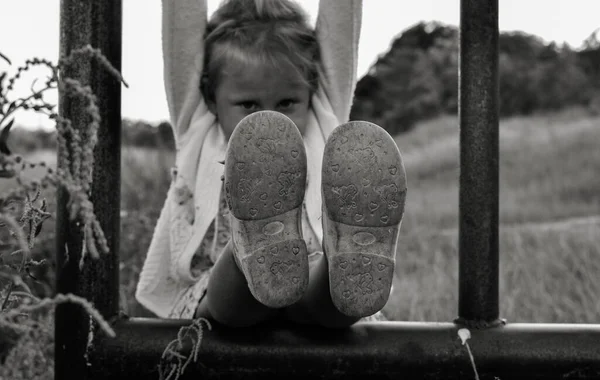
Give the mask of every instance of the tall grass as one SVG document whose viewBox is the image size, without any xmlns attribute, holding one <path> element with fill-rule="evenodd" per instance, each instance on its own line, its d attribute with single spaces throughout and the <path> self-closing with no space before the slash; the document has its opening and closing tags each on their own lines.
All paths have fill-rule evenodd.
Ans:
<svg viewBox="0 0 600 380">
<path fill-rule="evenodd" d="M 599 323 L 600 307 L 597 301 L 600 290 L 600 174 L 600 116 L 592 116 L 576 110 L 548 115 L 508 119 L 501 123 L 500 138 L 500 274 L 501 316 L 512 322 L 582 322 Z M 444 117 L 423 124 L 408 134 L 395 136 L 405 161 L 409 188 L 405 215 L 400 237 L 393 292 L 383 312 L 392 320 L 433 321 L 452 321 L 457 315 L 458 265 L 458 208 L 459 148 L 457 120 L 451 117 Z M 124 148 L 122 152 L 120 270 L 121 294 L 121 309 L 131 316 L 153 316 L 135 301 L 134 295 L 139 273 L 170 183 L 170 171 L 174 158 L 173 151 Z M 44 258 L 48 262 L 33 273 L 38 280 L 27 279 L 35 293 L 42 297 L 51 295 L 55 279 L 54 216 L 45 224 L 32 253 L 35 260 Z M 54 152 L 38 152 L 33 160 L 42 159 L 52 166 L 55 162 Z M 53 193 L 49 191 L 42 195 L 49 200 L 49 210 L 55 216 L 56 207 Z M 41 368 L 52 363 L 44 355 L 30 359 L 39 361 Z M 52 342 L 44 342 L 44 347 L 51 347 Z"/>
<path fill-rule="evenodd" d="M 174 163 L 174 153 L 165 149 L 152 150 L 126 147 L 122 152 L 121 195 L 121 219 L 120 242 L 121 246 L 120 269 L 121 307 L 125 313 L 136 316 L 154 316 L 137 302 L 134 297 L 135 290 L 144 259 L 146 251 L 150 244 L 155 225 L 163 205 L 170 183 L 170 170 Z"/>
<path fill-rule="evenodd" d="M 509 322 L 532 322 L 597 323 L 600 319 L 600 306 L 597 301 L 600 290 L 598 275 L 600 271 L 599 248 L 600 217 L 587 223 L 566 223 L 512 227 L 503 227 L 500 231 L 500 303 L 501 317 L 507 318 Z M 391 298 L 384 310 L 387 316 L 397 320 L 434 321 L 451 321 L 457 316 L 458 284 L 458 236 L 456 230 L 429 233 L 405 234 L 399 244 L 395 282 Z"/>
<path fill-rule="evenodd" d="M 503 120 L 500 131 L 500 261 L 501 315 L 511 320 L 538 322 L 598 322 L 600 311 L 596 301 L 600 289 L 600 261 L 600 226 L 597 219 L 584 219 L 600 215 L 600 151 L 597 144 L 600 139 L 600 117 L 587 114 L 579 109 L 559 113 Z M 457 314 L 458 234 L 459 131 L 456 117 L 443 117 L 423 124 L 410 133 L 394 137 L 404 157 L 409 189 L 405 214 L 400 236 L 396 274 L 392 295 L 384 311 L 389 318 L 400 320 L 452 320 Z M 122 309 L 131 315 L 152 315 L 136 302 L 133 295 L 141 267 L 170 182 L 170 169 L 174 162 L 174 152 L 165 149 L 153 150 L 123 147 L 122 154 L 121 205 L 121 264 L 120 269 Z M 54 282 L 54 218 L 45 224 L 40 242 L 33 252 L 37 259 L 47 258 L 49 266 L 37 274 L 42 281 L 31 285 L 40 291 L 50 293 Z M 52 164 L 54 157 L 52 152 L 39 152 L 37 156 Z M 51 210 L 54 210 L 53 195 L 47 194 Z M 583 218 L 581 223 L 569 222 L 574 218 Z"/>
<path fill-rule="evenodd" d="M 600 216 L 600 150 L 596 147 L 600 138 L 600 117 L 593 117 L 581 110 L 571 110 L 558 113 L 522 118 L 511 118 L 502 122 L 500 132 L 500 256 L 501 315 L 511 321 L 546 322 L 597 322 L 600 318 L 600 309 L 596 302 L 600 289 L 600 260 L 600 219 L 583 219 L 583 223 L 569 222 L 573 218 Z M 443 117 L 421 125 L 413 131 L 395 138 L 405 161 L 409 188 L 406 210 L 400 237 L 395 281 L 392 295 L 384 311 L 388 317 L 397 320 L 450 321 L 457 315 L 458 263 L 458 228 L 459 132 L 456 117 Z M 168 188 L 169 170 L 174 158 L 172 152 L 126 149 L 123 154 L 122 185 L 123 222 L 121 259 L 123 263 L 121 271 L 122 297 L 129 312 L 149 315 L 133 298 L 137 278 L 153 229 Z"/>
<path fill-rule="evenodd" d="M 580 109 L 565 112 L 524 118 L 507 119 L 500 124 L 500 265 L 501 315 L 512 321 L 543 322 L 599 322 L 600 310 L 596 301 L 600 292 L 600 262 L 600 225 L 598 216 L 600 212 L 600 156 L 600 117 L 591 117 Z M 408 180 L 407 206 L 398 249 L 396 276 L 392 296 L 384 311 L 390 318 L 404 320 L 452 320 L 457 314 L 458 265 L 458 233 L 459 129 L 455 118 L 446 117 L 426 123 L 412 133 L 395 137 L 403 154 Z M 563 224 L 550 222 L 567 219 Z M 578 217 L 584 223 L 575 223 Z"/>
</svg>

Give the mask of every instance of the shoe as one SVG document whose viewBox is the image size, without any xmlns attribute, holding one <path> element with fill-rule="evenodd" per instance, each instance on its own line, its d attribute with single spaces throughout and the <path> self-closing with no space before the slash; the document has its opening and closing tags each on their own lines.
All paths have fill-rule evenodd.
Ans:
<svg viewBox="0 0 600 380">
<path fill-rule="evenodd" d="M 247 116 L 239 122 L 231 136 L 226 153 L 224 182 L 229 213 L 235 260 L 246 278 L 251 293 L 261 303 L 272 308 L 283 308 L 296 302 L 303 296 L 308 284 L 308 264 L 307 247 L 302 235 L 301 224 L 302 205 L 305 193 L 307 172 L 306 153 L 302 137 L 293 121 L 281 113 L 270 111 L 260 111 Z"/>
<path fill-rule="evenodd" d="M 389 134 L 382 128 L 372 123 L 361 121 L 354 121 L 338 126 L 332 133 L 325 146 L 322 168 L 323 227 L 324 233 L 323 244 L 328 263 L 331 298 L 334 304 L 340 312 L 349 316 L 364 317 L 372 315 L 384 307 L 389 297 L 394 273 L 397 242 L 403 216 L 407 189 L 405 168 L 398 147 Z"/>
</svg>

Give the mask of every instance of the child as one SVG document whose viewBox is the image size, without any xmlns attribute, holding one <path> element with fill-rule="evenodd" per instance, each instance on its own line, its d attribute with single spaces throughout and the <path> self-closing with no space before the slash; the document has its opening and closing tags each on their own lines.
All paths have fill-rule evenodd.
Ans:
<svg viewBox="0 0 600 380">
<path fill-rule="evenodd" d="M 378 312 L 389 298 L 397 237 L 403 213 L 406 182 L 403 165 L 396 145 L 384 130 L 367 122 L 340 123 L 348 121 L 356 74 L 357 47 L 360 32 L 362 1 L 320 1 L 316 31 L 308 27 L 305 14 L 293 3 L 281 0 L 232 0 L 224 2 L 206 24 L 206 2 L 191 0 L 177 2 L 163 1 L 163 47 L 166 91 L 176 139 L 177 153 L 173 181 L 156 228 L 135 294 L 140 303 L 161 317 L 179 318 L 208 317 L 230 326 L 247 326 L 280 316 L 299 322 L 341 328 Z"/>
</svg>

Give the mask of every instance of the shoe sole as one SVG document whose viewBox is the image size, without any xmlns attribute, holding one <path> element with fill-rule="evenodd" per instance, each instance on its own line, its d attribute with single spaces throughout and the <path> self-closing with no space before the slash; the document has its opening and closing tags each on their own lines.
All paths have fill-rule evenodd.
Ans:
<svg viewBox="0 0 600 380">
<path fill-rule="evenodd" d="M 301 215 L 306 183 L 306 154 L 301 134 L 292 120 L 280 113 L 269 111 L 261 111 L 247 116 L 238 123 L 229 141 L 226 157 L 224 178 L 227 203 L 230 211 L 231 227 L 235 258 L 248 283 L 250 291 L 257 300 L 268 307 L 281 308 L 293 304 L 302 297 L 308 284 L 308 267 L 307 248 L 301 232 Z"/>
<path fill-rule="evenodd" d="M 325 146 L 322 170 L 322 183 L 324 247 L 328 262 L 331 299 L 339 311 L 349 316 L 362 317 L 372 315 L 384 307 L 389 297 L 394 272 L 397 241 L 404 211 L 406 192 L 406 175 L 400 152 L 391 136 L 382 128 L 369 122 L 353 121 L 339 126 L 332 133 Z"/>
</svg>

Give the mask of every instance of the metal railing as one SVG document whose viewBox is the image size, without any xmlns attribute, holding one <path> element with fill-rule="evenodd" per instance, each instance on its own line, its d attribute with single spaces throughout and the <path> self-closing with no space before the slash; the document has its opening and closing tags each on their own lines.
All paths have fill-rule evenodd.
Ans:
<svg viewBox="0 0 600 380">
<path fill-rule="evenodd" d="M 472 336 L 469 342 L 481 379 L 563 379 L 600 379 L 600 325 L 566 324 L 510 324 L 499 320 L 499 288 L 498 217 L 499 213 L 498 78 L 498 0 L 461 0 L 460 27 L 460 103 L 459 284 L 458 319 L 444 323 L 422 322 L 362 322 L 342 331 L 288 324 L 280 324 L 240 329 L 230 329 L 218 326 L 204 334 L 198 360 L 187 368 L 181 379 L 216 378 L 237 378 L 250 379 L 276 375 L 291 379 L 324 378 L 465 379 L 474 377 L 469 357 L 457 334 L 460 328 L 469 326 Z M 120 84 L 107 78 L 104 71 L 92 63 L 82 63 L 67 74 L 91 84 L 97 94 L 102 120 L 95 156 L 92 195 L 95 210 L 106 235 L 111 253 L 96 260 L 89 260 L 79 267 L 82 237 L 67 216 L 66 192 L 58 190 L 59 211 L 57 225 L 57 292 L 77 294 L 90 300 L 105 317 L 111 320 L 117 336 L 110 338 L 99 332 L 87 314 L 75 305 L 61 304 L 56 309 L 55 379 L 158 379 L 158 364 L 164 349 L 190 321 L 132 318 L 120 317 L 118 311 L 118 284 L 120 157 Z M 116 69 L 121 67 L 122 0 L 61 0 L 61 52 L 65 53 L 88 44 L 101 49 Z M 75 127 L 84 127 L 82 104 L 64 97 L 61 103 L 61 113 L 72 120 Z M 191 345 L 182 348 L 189 353 Z"/>
</svg>

